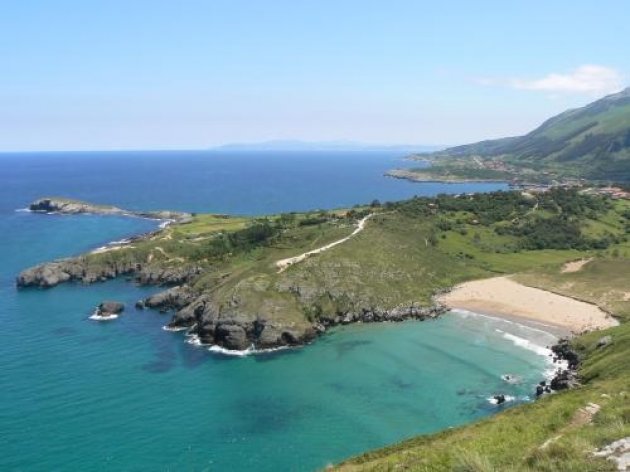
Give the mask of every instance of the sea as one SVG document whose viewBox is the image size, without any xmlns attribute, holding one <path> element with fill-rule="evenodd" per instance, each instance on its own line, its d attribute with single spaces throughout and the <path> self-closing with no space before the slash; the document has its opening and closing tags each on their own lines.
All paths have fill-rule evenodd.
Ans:
<svg viewBox="0 0 630 472">
<path fill-rule="evenodd" d="M 78 254 L 130 236 L 155 229 L 157 222 L 138 218 L 89 215 L 70 216 L 34 214 L 24 210 L 31 201 L 43 196 L 64 196 L 136 210 L 165 209 L 250 215 L 345 207 L 378 199 L 382 202 L 422 195 L 505 190 L 505 184 L 458 184 L 416 183 L 384 177 L 385 170 L 414 165 L 395 152 L 293 152 L 145 151 L 0 154 L 0 414 L 0 471 L 314 471 L 349 457 L 416 435 L 456 427 L 532 399 L 534 388 L 551 367 L 546 346 L 555 340 L 550 334 L 520 324 L 468 312 L 453 312 L 434 321 L 338 327 L 306 347 L 245 356 L 229 355 L 186 343 L 183 334 L 163 331 L 170 315 L 134 309 L 135 301 L 157 291 L 159 287 L 141 287 L 121 279 L 88 286 L 69 284 L 46 290 L 15 288 L 15 275 L 36 263 Z M 89 318 L 96 304 L 105 299 L 122 300 L 128 308 L 116 321 L 100 322 Z M 504 394 L 509 401 L 499 406 L 492 402 L 493 394 Z"/>
</svg>

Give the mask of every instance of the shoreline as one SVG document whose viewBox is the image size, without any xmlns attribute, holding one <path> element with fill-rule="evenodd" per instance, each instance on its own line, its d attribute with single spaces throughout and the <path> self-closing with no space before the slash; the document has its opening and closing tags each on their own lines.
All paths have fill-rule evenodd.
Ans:
<svg viewBox="0 0 630 472">
<path fill-rule="evenodd" d="M 497 312 L 491 312 L 489 309 L 484 311 L 461 308 L 451 308 L 450 311 L 456 313 L 471 314 L 474 316 L 479 316 L 508 322 L 523 326 L 527 328 L 549 334 L 559 339 L 572 336 L 572 332 L 568 328 L 561 326 L 543 322 L 520 316 Z"/>
<path fill-rule="evenodd" d="M 450 184 L 477 183 L 483 184 L 484 183 L 498 183 L 510 185 L 510 179 L 472 178 L 462 178 L 454 177 L 452 178 L 432 176 L 425 174 L 412 172 L 404 169 L 393 169 L 385 173 L 384 176 L 396 179 L 405 180 L 418 183 L 435 183 Z"/>
<path fill-rule="evenodd" d="M 436 297 L 436 300 L 451 309 L 459 309 L 501 318 L 530 326 L 556 334 L 565 336 L 617 326 L 618 322 L 609 314 L 596 305 L 538 288 L 530 287 L 519 283 L 506 276 L 464 282 L 458 285 L 449 292 Z"/>
</svg>

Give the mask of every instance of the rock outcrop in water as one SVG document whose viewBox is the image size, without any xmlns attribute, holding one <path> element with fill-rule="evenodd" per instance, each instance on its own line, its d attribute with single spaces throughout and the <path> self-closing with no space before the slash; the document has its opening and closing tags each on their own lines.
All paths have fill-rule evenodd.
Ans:
<svg viewBox="0 0 630 472">
<path fill-rule="evenodd" d="M 125 261 L 95 263 L 84 257 L 57 260 L 55 261 L 41 264 L 23 271 L 19 274 L 16 280 L 17 286 L 22 288 L 31 287 L 49 288 L 65 282 L 79 282 L 88 284 L 113 279 L 119 276 L 133 276 L 137 282 L 147 285 L 174 285 L 184 283 L 201 273 L 201 268 L 194 266 L 168 267 Z"/>
<path fill-rule="evenodd" d="M 100 316 L 104 316 L 116 314 L 116 315 L 122 313 L 124 310 L 124 304 L 120 302 L 114 301 L 105 301 L 101 302 L 97 308 L 97 314 Z"/>
<path fill-rule="evenodd" d="M 191 220 L 192 214 L 183 212 L 165 211 L 145 211 L 147 212 L 125 210 L 114 206 L 106 205 L 97 205 L 86 202 L 76 200 L 60 198 L 43 198 L 37 200 L 29 205 L 29 210 L 42 213 L 77 214 L 95 214 L 121 216 L 133 216 L 154 219 L 175 221 L 179 223 L 185 223 Z"/>
<path fill-rule="evenodd" d="M 573 349 L 569 340 L 567 339 L 560 339 L 557 344 L 553 345 L 551 349 L 555 356 L 555 360 L 567 362 L 567 369 L 558 369 L 551 380 L 549 385 L 550 389 L 555 391 L 568 389 L 579 385 L 579 381 L 577 375 L 577 370 L 580 363 L 580 359 L 578 353 Z"/>
</svg>

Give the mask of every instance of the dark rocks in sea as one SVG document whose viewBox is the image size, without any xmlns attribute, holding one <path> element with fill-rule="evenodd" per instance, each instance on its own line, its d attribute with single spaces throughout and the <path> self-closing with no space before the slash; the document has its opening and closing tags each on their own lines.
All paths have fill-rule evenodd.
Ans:
<svg viewBox="0 0 630 472">
<path fill-rule="evenodd" d="M 501 394 L 497 394 L 499 395 L 494 395 L 493 398 L 496 402 L 497 405 L 501 405 L 501 404 L 505 403 L 506 400 L 505 395 Z"/>
<path fill-rule="evenodd" d="M 559 361 L 560 360 L 567 361 L 569 369 L 576 370 L 579 364 L 579 356 L 575 350 L 574 351 L 572 347 L 569 339 L 565 338 L 561 338 L 556 345 L 551 346 L 551 349 Z"/>
<path fill-rule="evenodd" d="M 551 346 L 551 350 L 554 356 L 554 362 L 567 361 L 567 369 L 558 368 L 547 385 L 547 381 L 541 381 L 536 388 L 536 396 L 540 396 L 544 393 L 549 393 L 552 391 L 558 391 L 573 388 L 579 385 L 579 381 L 577 371 L 580 363 L 580 359 L 578 354 L 572 347 L 569 339 L 561 338 L 555 345 Z"/>
<path fill-rule="evenodd" d="M 106 319 L 113 316 L 114 318 L 118 315 L 123 312 L 125 307 L 123 303 L 116 301 L 104 301 L 99 304 L 94 312 L 94 316 L 98 318 L 104 318 Z"/>
<path fill-rule="evenodd" d="M 52 287 L 64 282 L 75 281 L 86 283 L 90 283 L 112 279 L 121 275 L 127 275 L 139 270 L 142 267 L 138 264 L 126 262 L 115 262 L 97 265 L 88 263 L 84 258 L 75 258 L 73 259 L 64 259 L 39 265 L 22 271 L 18 276 L 16 282 L 18 287 L 38 287 L 45 288 Z"/>
</svg>

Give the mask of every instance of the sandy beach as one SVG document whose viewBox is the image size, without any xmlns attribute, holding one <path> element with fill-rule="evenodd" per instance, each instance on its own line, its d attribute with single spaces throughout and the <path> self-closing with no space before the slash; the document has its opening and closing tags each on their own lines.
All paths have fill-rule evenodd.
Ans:
<svg viewBox="0 0 630 472">
<path fill-rule="evenodd" d="M 510 319 L 520 319 L 532 321 L 545 325 L 561 328 L 571 333 L 577 333 L 615 326 L 619 323 L 607 313 L 595 305 L 520 284 L 507 277 L 497 277 L 488 279 L 478 280 L 464 283 L 457 286 L 450 292 L 438 297 L 437 301 L 451 308 L 462 309 Z"/>
</svg>

